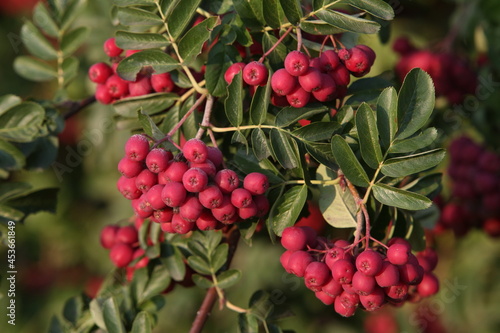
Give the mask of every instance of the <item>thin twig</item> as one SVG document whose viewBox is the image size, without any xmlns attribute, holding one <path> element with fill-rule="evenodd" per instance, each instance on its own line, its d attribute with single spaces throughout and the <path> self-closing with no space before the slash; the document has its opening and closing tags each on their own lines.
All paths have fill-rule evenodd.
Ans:
<svg viewBox="0 0 500 333">
<path fill-rule="evenodd" d="M 209 128 L 210 124 L 210 119 L 213 107 L 214 101 L 214 97 L 210 94 L 207 99 L 203 116 L 201 124 L 196 136 L 197 139 L 201 139 L 206 129 Z"/>
<path fill-rule="evenodd" d="M 259 60 L 260 61 L 257 61 L 262 63 L 267 56 L 279 45 L 288 34 L 292 31 L 293 27 L 294 26 L 290 26 L 269 50 L 266 51 Z"/>
<path fill-rule="evenodd" d="M 95 102 L 96 100 L 95 96 L 94 95 L 78 102 L 69 102 L 71 103 L 69 106 L 69 110 L 68 112 L 64 114 L 64 120 L 66 120 L 76 114 L 89 105 Z"/>
</svg>

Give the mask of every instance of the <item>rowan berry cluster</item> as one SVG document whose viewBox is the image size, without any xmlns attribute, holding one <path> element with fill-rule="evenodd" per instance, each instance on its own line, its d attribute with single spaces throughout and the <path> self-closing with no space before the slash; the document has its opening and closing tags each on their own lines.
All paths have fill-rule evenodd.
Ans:
<svg viewBox="0 0 500 333">
<path fill-rule="evenodd" d="M 312 58 L 299 51 L 292 51 L 285 57 L 284 67 L 273 73 L 271 77 L 271 86 L 273 91 L 271 97 L 272 104 L 276 106 L 290 106 L 300 108 L 313 101 L 326 102 L 345 97 L 347 90 L 347 86 L 350 82 L 350 75 L 360 77 L 367 74 L 374 62 L 376 56 L 373 50 L 365 45 L 358 45 L 350 49 L 342 49 L 337 52 L 333 50 L 323 51 L 320 56 Z M 254 61 L 247 64 L 241 62 L 232 64 L 225 73 L 225 80 L 229 85 L 237 73 L 242 72 L 243 81 L 250 86 L 261 86 L 267 83 L 269 72 L 266 66 L 262 62 Z"/>
<path fill-rule="evenodd" d="M 401 81 L 411 69 L 418 67 L 427 72 L 432 78 L 434 82 L 437 95 L 445 96 L 451 104 L 458 104 L 462 103 L 466 95 L 475 93 L 477 85 L 477 75 L 469 63 L 454 53 L 448 52 L 434 52 L 430 50 L 418 50 L 406 37 L 401 37 L 394 42 L 393 49 L 402 56 L 396 66 L 396 73 Z"/>
<path fill-rule="evenodd" d="M 389 241 L 388 247 L 368 248 L 361 252 L 355 254 L 350 243 L 344 240 L 337 240 L 333 242 L 317 235 L 311 227 L 287 227 L 282 233 L 281 244 L 286 250 L 280 258 L 281 263 L 287 272 L 303 278 L 307 288 L 315 292 L 316 297 L 328 306 L 333 304 L 336 312 L 343 316 L 348 317 L 353 315 L 358 307 L 368 311 L 373 311 L 388 303 L 396 305 L 402 304 L 408 300 L 415 300 L 433 295 L 439 291 L 439 282 L 437 278 L 432 272 L 437 264 L 437 256 L 434 250 L 429 248 L 415 255 L 411 251 L 411 245 L 405 240 L 401 238 L 394 238 Z"/>
<path fill-rule="evenodd" d="M 500 237 L 500 156 L 491 151 L 467 137 L 463 136 L 454 140 L 449 147 L 450 157 L 450 163 L 448 169 L 448 174 L 452 181 L 452 192 L 449 202 L 441 205 L 441 216 L 438 224 L 438 228 L 452 229 L 456 235 L 461 236 L 465 234 L 472 228 L 481 228 L 492 237 Z"/>
<path fill-rule="evenodd" d="M 110 38 L 104 42 L 104 51 L 110 57 L 111 65 L 104 62 L 100 62 L 93 65 L 89 68 L 88 75 L 91 81 L 97 84 L 95 95 L 97 101 L 103 104 L 110 104 L 127 97 L 140 96 L 156 92 L 170 92 L 178 89 L 171 77 L 170 73 L 154 74 L 144 73 L 140 73 L 137 77 L 135 81 L 127 81 L 122 79 L 116 72 L 117 66 L 121 60 L 135 53 L 140 52 L 140 50 L 129 50 L 125 51 L 125 56 L 123 57 L 124 50 L 118 47 L 115 42 L 115 38 Z"/>
<path fill-rule="evenodd" d="M 118 169 L 122 175 L 118 181 L 117 186 L 122 195 L 131 201 L 136 215 L 142 218 L 150 218 L 153 222 L 160 223 L 164 232 L 185 234 L 194 229 L 207 230 L 218 229 L 242 220 L 266 215 L 269 209 L 269 202 L 264 194 L 269 186 L 268 177 L 256 172 L 248 174 L 241 182 L 235 171 L 223 167 L 223 156 L 218 148 L 207 146 L 202 140 L 190 139 L 184 145 L 181 152 L 174 156 L 171 152 L 161 148 L 152 148 L 147 137 L 138 134 L 132 136 L 125 145 L 125 157 L 118 163 Z"/>
</svg>

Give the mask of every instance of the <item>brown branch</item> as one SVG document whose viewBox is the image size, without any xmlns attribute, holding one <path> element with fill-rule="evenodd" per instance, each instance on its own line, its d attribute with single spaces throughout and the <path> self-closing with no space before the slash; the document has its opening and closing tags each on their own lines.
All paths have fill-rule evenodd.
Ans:
<svg viewBox="0 0 500 333">
<path fill-rule="evenodd" d="M 66 120 L 73 116 L 86 107 L 96 101 L 96 99 L 94 95 L 91 96 L 83 100 L 76 102 L 66 102 L 61 105 L 66 107 L 70 110 L 64 114 L 64 120 Z"/>
<path fill-rule="evenodd" d="M 212 287 L 208 289 L 204 299 L 197 313 L 190 330 L 189 333 L 200 333 L 204 326 L 217 299 L 217 291 L 215 287 Z M 237 247 L 239 241 L 240 235 L 239 229 L 235 225 L 230 229 L 229 229 L 225 235 L 226 241 L 229 246 L 228 256 L 226 264 L 226 270 L 230 265 Z"/>
</svg>

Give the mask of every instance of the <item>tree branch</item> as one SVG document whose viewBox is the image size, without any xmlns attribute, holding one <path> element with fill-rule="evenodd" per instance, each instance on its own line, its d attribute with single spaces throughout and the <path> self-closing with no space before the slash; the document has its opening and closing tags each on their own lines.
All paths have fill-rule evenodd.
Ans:
<svg viewBox="0 0 500 333">
<path fill-rule="evenodd" d="M 66 120 L 71 117 L 73 116 L 86 107 L 96 101 L 96 99 L 94 95 L 91 96 L 83 100 L 76 102 L 66 102 L 61 105 L 61 106 L 66 107 L 70 110 L 64 114 L 64 120 Z"/>
</svg>

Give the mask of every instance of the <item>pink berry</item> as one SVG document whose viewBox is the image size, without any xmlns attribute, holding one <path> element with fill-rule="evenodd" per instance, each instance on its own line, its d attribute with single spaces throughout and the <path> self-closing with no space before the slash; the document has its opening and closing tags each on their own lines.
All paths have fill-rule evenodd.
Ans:
<svg viewBox="0 0 500 333">
<path fill-rule="evenodd" d="M 165 184 L 161 194 L 161 198 L 166 205 L 170 207 L 178 207 L 183 204 L 187 196 L 187 192 L 183 184 L 179 182 L 170 182 Z"/>
<path fill-rule="evenodd" d="M 146 157 L 146 165 L 150 171 L 156 174 L 163 171 L 167 168 L 169 160 L 172 158 L 172 154 L 160 148 L 155 148 L 150 151 Z"/>
<path fill-rule="evenodd" d="M 299 84 L 292 92 L 285 96 L 288 102 L 292 107 L 299 108 L 306 106 L 310 99 L 311 94 L 303 89 Z"/>
<path fill-rule="evenodd" d="M 120 227 L 116 225 L 109 225 L 104 227 L 101 231 L 100 236 L 100 242 L 102 247 L 108 249 L 112 248 L 113 246 L 116 242 L 116 237 L 117 233 L 120 229 Z"/>
<path fill-rule="evenodd" d="M 196 163 L 190 162 L 189 165 L 190 168 L 197 168 L 202 170 L 210 177 L 215 177 L 217 171 L 215 166 L 208 158 L 202 163 Z"/>
<path fill-rule="evenodd" d="M 96 89 L 95 96 L 96 100 L 102 104 L 106 105 L 111 104 L 114 100 L 109 91 L 108 87 L 104 84 L 98 84 Z"/>
<path fill-rule="evenodd" d="M 142 193 L 141 193 L 140 189 L 138 189 L 136 185 L 137 177 L 133 178 L 128 178 L 124 176 L 121 176 L 118 181 L 117 183 L 117 187 L 120 193 L 127 199 L 131 200 L 136 199 L 140 197 Z"/>
<path fill-rule="evenodd" d="M 211 213 L 212 212 L 204 210 L 201 214 L 196 221 L 196 226 L 197 226 L 199 230 L 213 230 L 218 228 L 219 223 Z"/>
<path fill-rule="evenodd" d="M 174 232 L 180 234 L 185 234 L 195 229 L 196 224 L 193 222 L 188 221 L 184 219 L 179 215 L 181 214 L 174 214 L 172 218 L 171 227 Z"/>
<path fill-rule="evenodd" d="M 398 265 L 402 265 L 406 264 L 411 253 L 411 247 L 410 247 L 406 244 L 399 244 L 397 243 L 390 246 L 389 247 L 387 251 L 387 259 L 393 264 Z"/>
<path fill-rule="evenodd" d="M 174 233 L 176 233 L 172 226 L 172 222 L 169 222 L 165 223 L 161 223 L 161 225 L 160 226 L 162 231 L 173 234 Z"/>
<path fill-rule="evenodd" d="M 236 217 L 237 219 L 237 209 L 231 203 L 229 196 L 224 196 L 222 202 L 220 206 L 212 209 L 212 213 L 215 218 L 219 221 L 225 224 L 229 224 L 234 223 L 235 219 Z"/>
<path fill-rule="evenodd" d="M 198 197 L 201 204 L 206 208 L 211 209 L 219 207 L 222 203 L 223 199 L 223 195 L 221 191 L 218 186 L 214 185 L 209 185 L 203 190 L 199 192 Z"/>
<path fill-rule="evenodd" d="M 190 162 L 199 163 L 204 163 L 208 156 L 208 151 L 207 147 L 204 142 L 198 139 L 193 138 L 189 140 L 184 144 L 183 149 L 183 153 L 185 158 Z"/>
<path fill-rule="evenodd" d="M 179 207 L 179 215 L 184 219 L 190 222 L 196 222 L 196 221 L 200 216 L 203 211 L 204 208 L 200 203 L 197 197 L 189 195 L 186 199 L 184 203 Z"/>
<path fill-rule="evenodd" d="M 305 249 L 307 244 L 307 234 L 305 230 L 301 228 L 297 227 L 288 227 L 283 230 L 281 240 L 281 244 L 285 249 L 293 251 L 297 251 Z"/>
<path fill-rule="evenodd" d="M 227 84 L 231 84 L 232 81 L 234 77 L 235 76 L 242 71 L 245 66 L 245 63 L 241 62 L 239 62 L 231 65 L 226 71 L 224 75 L 224 78 L 227 83 Z"/>
<path fill-rule="evenodd" d="M 366 275 L 360 271 L 356 271 L 353 276 L 352 279 L 352 286 L 356 293 L 360 295 L 367 295 L 371 293 L 375 288 L 376 286 L 376 282 L 374 278 L 374 277 Z"/>
<path fill-rule="evenodd" d="M 288 266 L 290 273 L 295 275 L 299 277 L 303 277 L 305 273 L 305 271 L 307 267 L 313 260 L 312 256 L 307 252 L 305 251 L 295 251 L 294 253 L 290 255 L 288 262 Z"/>
<path fill-rule="evenodd" d="M 342 316 L 347 317 L 353 316 L 356 310 L 359 303 L 359 296 L 356 294 L 351 294 L 345 291 L 335 299 L 334 306 L 335 311 Z"/>
<path fill-rule="evenodd" d="M 344 65 L 340 64 L 339 66 L 329 73 L 329 74 L 334 80 L 337 86 L 347 86 L 350 82 L 350 74 L 346 67 Z"/>
<path fill-rule="evenodd" d="M 163 73 L 161 74 L 155 74 L 151 75 L 151 83 L 152 89 L 156 92 L 171 92 L 175 87 L 175 85 L 171 77 L 170 73 Z"/>
<path fill-rule="evenodd" d="M 375 279 L 377 283 L 380 287 L 387 287 L 398 284 L 399 280 L 399 272 L 398 268 L 394 265 L 387 261 L 384 261 L 382 268 L 379 273 L 375 276 Z"/>
<path fill-rule="evenodd" d="M 329 282 L 322 286 L 322 291 L 332 297 L 335 297 L 339 295 L 343 292 L 342 284 L 341 284 L 336 280 L 332 278 Z"/>
<path fill-rule="evenodd" d="M 136 134 L 129 138 L 125 145 L 125 153 L 126 157 L 132 160 L 136 161 L 140 161 L 144 160 L 149 152 L 149 144 L 148 140 L 144 135 Z"/>
<path fill-rule="evenodd" d="M 249 174 L 244 178 L 243 185 L 244 189 L 248 190 L 252 195 L 261 195 L 265 193 L 269 187 L 269 184 L 268 177 L 262 173 L 254 172 Z"/>
<path fill-rule="evenodd" d="M 165 207 L 165 208 L 158 210 L 153 211 L 151 218 L 154 222 L 160 223 L 164 223 L 171 222 L 171 221 L 173 214 L 173 209 L 169 207 Z"/>
<path fill-rule="evenodd" d="M 269 212 L 270 206 L 269 202 L 266 196 L 264 195 L 253 196 L 253 202 L 256 204 L 257 208 L 257 217 L 263 217 Z"/>
<path fill-rule="evenodd" d="M 314 293 L 316 297 L 317 298 L 326 305 L 330 305 L 334 303 L 335 299 L 335 297 L 332 297 L 326 293 L 322 291 L 318 291 Z"/>
<path fill-rule="evenodd" d="M 139 248 L 134 251 L 132 259 L 135 260 L 139 258 L 142 258 L 136 262 L 134 266 L 135 269 L 138 269 L 143 268 L 147 266 L 149 262 L 149 258 L 145 255 L 145 251 L 141 248 Z"/>
<path fill-rule="evenodd" d="M 242 219 L 244 220 L 252 218 L 257 216 L 258 212 L 258 210 L 257 205 L 253 202 L 250 203 L 250 204 L 245 207 L 238 208 L 238 216 Z"/>
<path fill-rule="evenodd" d="M 306 268 L 304 274 L 304 278 L 307 283 L 312 286 L 321 287 L 327 283 L 331 278 L 331 272 L 327 265 L 321 262 L 313 261 Z"/>
<path fill-rule="evenodd" d="M 288 264 L 290 256 L 294 253 L 294 251 L 286 250 L 280 257 L 280 262 L 283 268 L 289 273 L 292 273 L 289 271 Z"/>
<path fill-rule="evenodd" d="M 308 70 L 309 66 L 309 59 L 306 55 L 299 51 L 291 51 L 285 58 L 284 67 L 288 73 L 294 76 L 299 76 L 304 74 Z"/>
<path fill-rule="evenodd" d="M 198 168 L 189 168 L 184 174 L 182 180 L 184 186 L 188 192 L 193 192 L 197 193 L 203 190 L 207 187 L 208 181 L 208 177 L 206 173 L 202 170 Z"/>
<path fill-rule="evenodd" d="M 394 300 L 404 300 L 407 298 L 408 294 L 408 285 L 404 283 L 400 283 L 396 285 L 395 285 L 385 288 L 385 292 L 388 297 Z"/>
<path fill-rule="evenodd" d="M 186 162 L 172 160 L 169 163 L 166 170 L 158 174 L 158 182 L 160 183 L 177 182 L 181 182 L 184 174 L 189 168 Z"/>
<path fill-rule="evenodd" d="M 384 290 L 378 287 L 375 287 L 373 291 L 370 294 L 366 295 L 360 295 L 359 297 L 361 305 L 362 304 L 366 311 L 373 311 L 379 309 L 385 302 L 385 295 Z"/>
<path fill-rule="evenodd" d="M 240 208 L 248 207 L 252 202 L 252 194 L 247 190 L 243 188 L 236 188 L 231 194 L 231 202 L 235 207 Z"/>
<path fill-rule="evenodd" d="M 132 260 L 133 254 L 133 250 L 131 246 L 127 244 L 121 243 L 117 243 L 112 247 L 110 252 L 109 255 L 111 260 L 114 264 L 116 267 L 121 268 L 127 266 Z"/>
<path fill-rule="evenodd" d="M 322 86 L 322 77 L 321 72 L 317 69 L 313 67 L 309 67 L 309 69 L 303 74 L 298 77 L 298 80 L 300 85 L 305 91 L 310 92 L 315 91 L 321 88 Z"/>
<path fill-rule="evenodd" d="M 346 259 L 346 251 L 342 248 L 338 246 L 334 246 L 328 250 L 325 256 L 325 263 L 332 269 L 334 263 L 339 260 L 342 259 Z"/>
<path fill-rule="evenodd" d="M 91 81 L 97 83 L 101 84 L 105 83 L 108 78 L 113 74 L 113 72 L 111 68 L 108 64 L 102 62 L 92 65 L 89 69 L 88 74 Z"/>
<path fill-rule="evenodd" d="M 418 284 L 417 289 L 418 294 L 423 297 L 428 297 L 436 294 L 439 290 L 439 281 L 436 276 L 432 273 L 425 273 L 421 282 Z"/>
<path fill-rule="evenodd" d="M 120 56 L 120 54 L 124 51 L 116 45 L 115 38 L 110 38 L 105 41 L 103 46 L 104 50 L 105 53 L 110 57 L 115 57 Z"/>
<path fill-rule="evenodd" d="M 162 209 L 166 207 L 166 205 L 162 199 L 162 192 L 165 186 L 161 184 L 157 184 L 150 188 L 150 190 L 144 195 L 146 195 L 146 199 L 154 210 L 158 210 Z"/>
<path fill-rule="evenodd" d="M 137 188 L 138 189 L 143 192 L 143 193 L 148 191 L 151 187 L 158 183 L 158 178 L 156 174 L 152 172 L 148 169 L 143 169 L 135 179 L 135 184 Z"/>
<path fill-rule="evenodd" d="M 150 78 L 146 77 L 143 77 L 134 82 L 131 82 L 128 84 L 129 96 L 142 96 L 151 93 L 152 89 Z"/>
<path fill-rule="evenodd" d="M 317 90 L 312 92 L 313 96 L 319 101 L 321 102 L 325 102 L 334 100 L 336 96 L 336 92 L 337 88 L 334 80 L 330 75 L 325 74 L 321 74 L 322 85 L 320 89 Z"/>
<path fill-rule="evenodd" d="M 297 84 L 297 78 L 288 73 L 285 68 L 281 68 L 274 72 L 271 78 L 271 86 L 274 92 L 278 94 L 283 96 L 288 94 L 292 92 L 296 88 Z"/>
<path fill-rule="evenodd" d="M 379 253 L 372 250 L 364 250 L 356 259 L 356 266 L 358 270 L 366 275 L 373 276 L 377 275 L 381 270 L 383 265 L 383 261 L 382 257 Z"/>
<path fill-rule="evenodd" d="M 131 226 L 126 226 L 122 227 L 117 231 L 116 236 L 116 242 L 129 244 L 133 244 L 137 242 L 138 240 L 138 236 L 137 231 L 135 227 L 130 225 Z"/>
<path fill-rule="evenodd" d="M 215 184 L 219 187 L 222 192 L 226 194 L 230 193 L 239 187 L 239 179 L 237 175 L 233 170 L 227 169 L 221 169 L 216 175 L 214 179 Z"/>
<path fill-rule="evenodd" d="M 208 159 L 213 163 L 217 170 L 222 166 L 223 160 L 223 155 L 221 151 L 219 149 L 215 147 L 207 146 L 208 154 Z"/>
<path fill-rule="evenodd" d="M 132 178 L 137 176 L 143 169 L 143 165 L 142 162 L 135 161 L 130 159 L 126 157 L 124 157 L 119 161 L 118 166 L 118 171 L 124 176 L 128 178 Z"/>
<path fill-rule="evenodd" d="M 319 63 L 320 69 L 323 72 L 330 72 L 334 70 L 339 66 L 340 62 L 340 61 L 339 57 L 335 51 L 331 50 L 325 50 L 321 55 L 319 59 Z"/>
<path fill-rule="evenodd" d="M 244 82 L 251 86 L 263 85 L 267 82 L 268 76 L 268 70 L 265 65 L 257 61 L 253 61 L 246 65 L 243 69 L 243 78 Z"/>
<path fill-rule="evenodd" d="M 108 90 L 110 95 L 114 98 L 121 98 L 128 94 L 129 90 L 128 89 L 128 82 L 122 79 L 117 75 L 113 74 L 106 80 L 105 84 Z"/>
<path fill-rule="evenodd" d="M 342 284 L 350 284 L 356 268 L 352 263 L 350 260 L 342 259 L 340 259 L 333 263 L 331 268 L 332 272 L 332 275 L 335 280 Z"/>
</svg>

